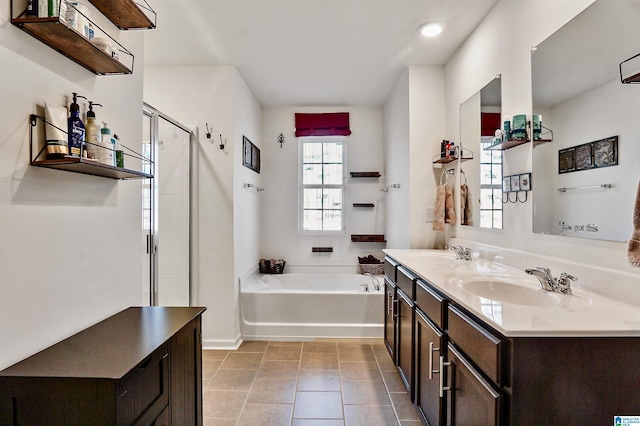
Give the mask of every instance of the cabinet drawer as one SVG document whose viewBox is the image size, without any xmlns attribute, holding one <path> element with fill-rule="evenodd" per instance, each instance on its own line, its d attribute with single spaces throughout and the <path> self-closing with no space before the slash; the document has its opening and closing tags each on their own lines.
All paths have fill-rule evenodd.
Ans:
<svg viewBox="0 0 640 426">
<path fill-rule="evenodd" d="M 396 279 L 397 286 L 409 297 L 411 301 L 415 301 L 415 288 L 416 276 L 409 270 L 402 266 L 398 266 L 397 270 Z"/>
<path fill-rule="evenodd" d="M 503 385 L 503 354 L 505 343 L 500 339 L 469 316 L 454 306 L 448 306 L 448 332 L 450 340 L 459 348 L 490 378 L 499 385 Z"/>
<path fill-rule="evenodd" d="M 398 264 L 396 261 L 391 258 L 387 256 L 386 258 L 385 256 L 384 268 L 385 274 L 394 284 L 396 281 L 396 271 Z"/>
<path fill-rule="evenodd" d="M 431 320 L 438 327 L 443 331 L 446 327 L 446 299 L 438 293 L 427 283 L 419 279 L 416 282 L 416 304 L 417 308 L 423 311 Z"/>
<path fill-rule="evenodd" d="M 125 376 L 117 388 L 117 425 L 150 424 L 152 420 L 156 418 L 168 404 L 169 380 L 169 354 L 168 345 L 164 344 Z"/>
</svg>

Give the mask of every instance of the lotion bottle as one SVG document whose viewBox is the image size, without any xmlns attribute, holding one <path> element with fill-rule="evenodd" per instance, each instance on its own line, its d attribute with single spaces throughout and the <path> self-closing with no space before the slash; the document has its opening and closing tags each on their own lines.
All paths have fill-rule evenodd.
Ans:
<svg viewBox="0 0 640 426">
<path fill-rule="evenodd" d="M 97 106 L 102 106 L 102 105 L 89 101 L 89 109 L 87 112 L 85 127 L 86 131 L 86 138 L 88 158 L 99 161 L 101 148 L 101 131 L 99 126 L 96 121 L 96 117 L 92 107 Z"/>
<path fill-rule="evenodd" d="M 74 92 L 73 95 L 73 101 L 70 106 L 70 115 L 68 119 L 68 143 L 69 153 L 71 156 L 78 157 L 82 156 L 82 151 L 85 138 L 85 126 L 80 118 L 79 107 L 77 100 L 78 97 L 86 99 L 84 96 L 80 96 Z"/>
<path fill-rule="evenodd" d="M 103 126 L 101 130 L 101 145 L 102 149 L 100 149 L 100 161 L 105 164 L 113 166 L 114 164 L 114 144 L 112 140 L 111 134 L 111 130 L 106 122 L 103 122 Z"/>
</svg>

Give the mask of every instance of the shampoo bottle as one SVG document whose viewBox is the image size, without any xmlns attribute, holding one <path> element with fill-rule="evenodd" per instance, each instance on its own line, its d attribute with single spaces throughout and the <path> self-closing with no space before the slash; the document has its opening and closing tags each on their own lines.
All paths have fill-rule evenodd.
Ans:
<svg viewBox="0 0 640 426">
<path fill-rule="evenodd" d="M 82 156 L 83 145 L 85 138 L 85 126 L 80 118 L 79 107 L 77 100 L 78 97 L 86 99 L 85 97 L 77 95 L 74 91 L 73 96 L 73 101 L 70 106 L 70 115 L 68 119 L 68 142 L 69 154 L 72 156 L 78 157 Z"/>
<path fill-rule="evenodd" d="M 114 133 L 115 147 L 115 159 L 116 157 L 115 163 L 116 167 L 124 168 L 124 154 L 120 142 L 119 138 L 116 133 L 115 135 Z"/>
<path fill-rule="evenodd" d="M 113 166 L 114 164 L 114 144 L 112 140 L 111 131 L 106 122 L 103 122 L 103 127 L 101 130 L 101 139 L 100 160 L 102 163 Z"/>
<path fill-rule="evenodd" d="M 88 158 L 96 160 L 100 160 L 100 153 L 101 149 L 100 145 L 101 141 L 101 131 L 99 126 L 96 122 L 96 117 L 92 107 L 102 105 L 89 101 L 89 109 L 87 112 L 87 116 L 85 125 L 86 133 L 86 142 Z"/>
</svg>

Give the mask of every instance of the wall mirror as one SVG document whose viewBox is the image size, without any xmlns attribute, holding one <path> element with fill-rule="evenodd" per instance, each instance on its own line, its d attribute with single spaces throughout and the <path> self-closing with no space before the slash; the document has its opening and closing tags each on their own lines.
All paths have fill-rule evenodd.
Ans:
<svg viewBox="0 0 640 426">
<path fill-rule="evenodd" d="M 495 131 L 501 128 L 501 78 L 497 76 L 479 91 L 461 105 L 460 110 L 460 131 L 461 145 L 474 153 L 473 159 L 461 163 L 461 179 L 463 186 L 466 182 L 468 194 L 467 199 L 470 206 L 470 211 L 461 211 L 461 225 L 501 229 L 503 217 L 502 212 L 502 152 L 483 149 L 492 144 L 495 136 Z"/>
<path fill-rule="evenodd" d="M 533 145 L 532 188 L 534 195 L 533 232 L 614 241 L 627 241 L 632 228 L 632 209 L 639 176 L 640 152 L 638 117 L 640 110 L 640 86 L 620 83 L 619 64 L 640 51 L 637 41 L 640 37 L 640 2 L 636 0 L 598 0 L 532 50 L 532 84 L 533 114 L 540 114 L 543 126 L 552 131 L 552 142 Z"/>
</svg>

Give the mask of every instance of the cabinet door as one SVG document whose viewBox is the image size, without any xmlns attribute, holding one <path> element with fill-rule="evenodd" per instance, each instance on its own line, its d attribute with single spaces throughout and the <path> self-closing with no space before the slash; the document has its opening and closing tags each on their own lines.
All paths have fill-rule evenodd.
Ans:
<svg viewBox="0 0 640 426">
<path fill-rule="evenodd" d="M 445 352 L 444 339 L 443 333 L 437 329 L 424 313 L 416 308 L 415 317 L 415 397 L 416 407 L 423 421 L 430 426 L 443 426 L 446 420 L 445 411 L 445 404 L 446 398 L 441 398 L 439 394 L 439 358 Z"/>
<path fill-rule="evenodd" d="M 202 389 L 202 357 L 201 334 L 201 319 L 199 316 L 181 329 L 170 341 L 171 359 L 171 425 L 203 425 Z"/>
<path fill-rule="evenodd" d="M 396 327 L 397 303 L 396 288 L 385 276 L 385 302 L 384 306 L 385 310 L 384 337 L 384 341 L 388 351 L 395 364 L 396 362 L 395 354 L 396 340 Z"/>
<path fill-rule="evenodd" d="M 450 342 L 448 348 L 448 372 L 450 392 L 448 416 L 448 424 L 459 426 L 502 425 L 502 406 L 503 400 L 502 396 L 491 383 L 484 379 L 481 375 Z"/>
<path fill-rule="evenodd" d="M 398 316 L 396 356 L 397 362 L 397 368 L 408 392 L 412 402 L 414 401 L 413 388 L 413 326 L 414 306 L 410 299 L 401 290 L 397 289 L 398 299 Z"/>
</svg>

